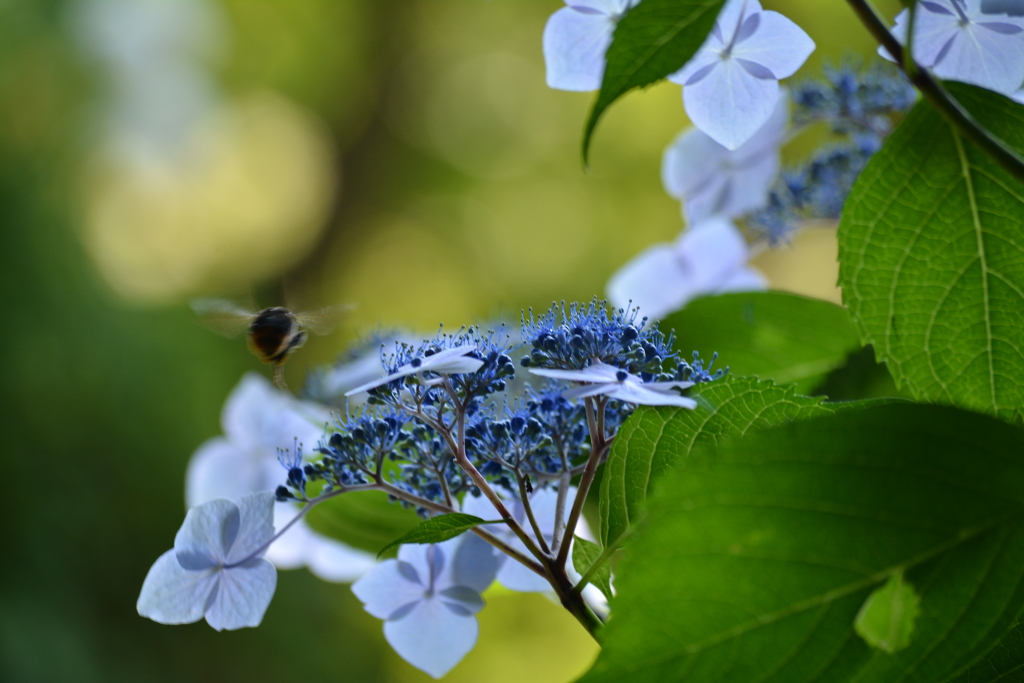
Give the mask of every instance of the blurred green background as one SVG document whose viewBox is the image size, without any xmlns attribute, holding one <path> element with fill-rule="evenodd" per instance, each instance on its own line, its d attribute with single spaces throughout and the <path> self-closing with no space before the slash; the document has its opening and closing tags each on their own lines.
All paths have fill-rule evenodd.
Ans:
<svg viewBox="0 0 1024 683">
<path fill-rule="evenodd" d="M 186 302 L 201 294 L 304 308 L 339 303 L 359 304 L 337 333 L 313 340 L 287 367 L 292 387 L 310 367 L 330 361 L 349 341 L 379 326 L 398 325 L 431 332 L 440 321 L 455 325 L 600 293 L 613 271 L 653 242 L 671 240 L 682 227 L 678 204 L 660 189 L 660 152 L 686 123 L 677 86 L 661 84 L 616 105 L 599 128 L 589 173 L 582 171 L 577 143 L 592 95 L 546 89 L 540 43 L 544 22 L 562 0 L 81 0 L 0 0 L 0 263 L 7 353 L 1 383 L 5 481 L 0 533 L 6 553 L 0 567 L 0 679 L 7 681 L 172 681 L 294 680 L 428 681 L 394 655 L 347 586 L 320 582 L 303 570 L 281 573 L 275 597 L 261 628 L 217 634 L 204 623 L 168 628 L 137 617 L 135 603 L 144 575 L 182 523 L 184 467 L 195 447 L 218 432 L 222 402 L 245 370 L 262 369 L 240 341 L 222 340 L 197 324 Z M 494 593 L 481 616 L 481 641 L 449 680 L 566 682 L 585 669 L 597 651 L 571 619 L 543 597 Z M 805 232 L 793 246 L 757 259 L 776 287 L 837 300 L 834 235 L 829 229 Z M 819 44 L 802 76 L 849 53 L 871 54 L 873 45 L 842 2 L 783 0 L 765 3 L 798 21 Z"/>
</svg>

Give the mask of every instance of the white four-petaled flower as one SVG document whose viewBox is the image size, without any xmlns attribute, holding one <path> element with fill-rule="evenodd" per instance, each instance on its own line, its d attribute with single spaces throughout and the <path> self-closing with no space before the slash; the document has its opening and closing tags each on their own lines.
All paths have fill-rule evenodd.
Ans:
<svg viewBox="0 0 1024 683">
<path fill-rule="evenodd" d="M 1024 83 L 1024 17 L 982 12 L 982 0 L 920 0 L 917 4 L 913 53 L 914 61 L 931 70 L 940 78 L 973 84 L 1007 95 L 1014 95 Z M 909 22 L 909 10 L 903 10 L 896 18 L 893 35 L 905 46 Z M 893 59 L 887 50 L 880 47 L 879 54 L 888 59 Z"/>
<path fill-rule="evenodd" d="M 387 384 L 397 379 L 427 371 L 445 375 L 477 372 L 483 365 L 483 361 L 467 355 L 477 350 L 474 344 L 467 344 L 461 346 L 440 351 L 428 356 L 418 357 L 389 374 L 383 377 L 350 390 L 344 395 L 351 396 Z"/>
<path fill-rule="evenodd" d="M 474 541 L 487 545 L 473 534 L 464 534 L 458 538 L 435 545 L 402 545 L 396 559 L 386 560 L 353 585 L 352 590 L 370 614 L 385 621 L 384 630 L 385 638 L 398 654 L 411 664 L 436 678 L 444 676 L 474 647 L 478 633 L 476 614 L 485 604 L 480 595 L 493 581 L 498 566 L 490 553 L 483 553 Z"/>
<path fill-rule="evenodd" d="M 563 391 L 563 396 L 570 399 L 604 395 L 626 402 L 641 405 L 665 405 L 693 409 L 697 407 L 697 403 L 694 399 L 682 396 L 675 390 L 690 388 L 695 383 L 678 381 L 645 382 L 639 377 L 619 368 L 597 361 L 585 369 L 579 370 L 570 370 L 531 368 L 530 372 L 537 375 L 550 378 L 581 383 L 583 385 Z"/>
<path fill-rule="evenodd" d="M 662 166 L 662 182 L 669 195 L 683 201 L 683 212 L 688 224 L 693 225 L 713 215 L 734 218 L 764 206 L 767 202 L 769 190 L 778 175 L 781 162 L 780 148 L 785 138 L 789 119 L 789 100 L 783 91 L 770 118 L 751 138 L 734 150 L 728 150 L 697 128 L 691 128 L 681 133 L 665 151 Z"/>
<path fill-rule="evenodd" d="M 245 495 L 237 504 L 227 500 L 214 500 L 190 509 L 175 539 L 174 548 L 163 554 L 152 566 L 145 579 L 137 604 L 139 614 L 164 624 L 191 623 L 205 617 L 210 626 L 219 631 L 258 626 L 276 588 L 276 571 L 273 565 L 262 557 L 266 545 L 274 535 L 273 515 L 274 497 L 269 492 Z"/>
<path fill-rule="evenodd" d="M 766 286 L 765 278 L 755 269 L 748 265 L 749 248 L 740 231 L 728 220 L 715 215 L 684 231 L 674 243 L 653 245 L 617 271 L 608 282 L 607 291 L 609 299 L 615 307 L 624 308 L 636 306 L 652 319 L 657 319 L 682 308 L 688 301 L 703 295 L 731 292 L 764 290 Z"/>
<path fill-rule="evenodd" d="M 566 0 L 567 7 L 558 10 L 548 19 L 543 36 L 543 48 L 545 60 L 547 85 L 552 88 L 570 91 L 592 91 L 600 88 L 605 66 L 605 54 L 611 42 L 616 23 L 623 13 L 632 6 L 638 4 L 639 0 Z"/>
<path fill-rule="evenodd" d="M 763 11 L 758 0 L 727 0 L 710 35 L 692 59 L 669 79 L 684 86 L 683 95 L 685 109 L 694 125 L 727 149 L 736 150 L 770 119 L 780 95 L 779 80 L 792 75 L 815 49 L 815 44 L 807 34 L 789 19 L 774 11 Z"/>
<path fill-rule="evenodd" d="M 212 438 L 198 448 L 190 461 L 186 475 L 186 503 L 191 507 L 216 499 L 237 499 L 251 492 L 272 491 L 286 479 L 286 473 L 278 461 L 278 449 L 292 449 L 297 441 L 311 447 L 323 436 L 323 426 L 330 416 L 321 406 L 297 401 L 287 394 L 276 389 L 261 375 L 251 373 L 244 376 L 225 404 L 221 421 L 225 436 Z M 331 581 L 354 581 L 375 565 L 373 556 L 315 532 L 300 519 L 267 551 L 266 558 L 281 570 L 306 566 L 318 577 Z M 299 512 L 293 504 L 279 503 L 274 506 L 274 524 L 282 529 Z"/>
</svg>

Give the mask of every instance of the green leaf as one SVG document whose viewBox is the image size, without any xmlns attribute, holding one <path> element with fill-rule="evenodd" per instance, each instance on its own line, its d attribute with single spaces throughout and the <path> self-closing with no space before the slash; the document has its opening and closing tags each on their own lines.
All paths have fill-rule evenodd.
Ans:
<svg viewBox="0 0 1024 683">
<path fill-rule="evenodd" d="M 582 575 L 586 575 L 590 570 L 595 562 L 600 558 L 602 551 L 601 545 L 588 541 L 577 536 L 574 542 L 572 552 L 572 559 L 573 567 Z M 611 568 L 607 558 L 603 558 L 601 564 L 589 579 L 609 600 L 612 596 L 610 583 L 611 575 Z"/>
<path fill-rule="evenodd" d="M 945 681 L 978 662 L 1013 627 L 1024 603 L 1024 430 L 991 417 L 950 408 L 899 402 L 799 421 L 693 451 L 686 463 L 663 476 L 650 502 L 648 514 L 617 567 L 617 595 L 612 605 L 615 616 L 602 631 L 603 649 L 585 683 L 664 681 L 770 683 Z M 908 646 L 892 655 L 878 651 L 855 634 L 854 623 L 868 595 L 901 571 L 920 596 L 920 611 Z"/>
<path fill-rule="evenodd" d="M 854 630 L 870 645 L 890 654 L 909 646 L 916 618 L 920 611 L 920 598 L 911 586 L 903 581 L 902 570 L 892 574 L 884 586 L 873 591 L 862 607 L 854 622 Z"/>
<path fill-rule="evenodd" d="M 864 335 L 899 383 L 905 383 L 916 398 L 1007 415 L 1018 413 L 1024 406 L 1024 328 L 1020 316 L 1024 305 L 1024 233 L 1020 227 L 1024 209 L 1024 186 L 955 132 L 930 105 L 920 102 L 872 159 L 859 178 L 845 204 L 839 228 L 840 281 L 846 303 Z M 993 92 L 951 83 L 950 90 L 982 123 L 1016 149 L 1024 149 L 1024 108 Z"/>
<path fill-rule="evenodd" d="M 423 521 L 419 525 L 382 548 L 378 553 L 378 558 L 387 551 L 403 544 L 431 544 L 444 542 L 482 524 L 502 523 L 502 519 L 487 521 L 475 516 L 463 513 L 448 513 L 435 516 Z"/>
<path fill-rule="evenodd" d="M 1008 631 L 995 647 L 954 678 L 950 679 L 949 683 L 1008 683 L 1019 680 L 1024 676 L 1024 630 L 1019 622 Z"/>
<path fill-rule="evenodd" d="M 376 553 L 384 544 L 416 527 L 422 520 L 412 509 L 404 508 L 399 504 L 389 502 L 387 494 L 376 491 L 365 491 L 341 495 L 318 504 L 307 515 L 306 519 L 311 528 L 318 532 L 357 548 Z"/>
<path fill-rule="evenodd" d="M 630 531 L 631 525 L 637 522 L 652 483 L 678 459 L 686 456 L 696 445 L 716 443 L 721 437 L 741 435 L 751 428 L 765 427 L 832 412 L 833 407 L 821 404 L 822 398 L 798 397 L 793 386 L 777 386 L 769 381 L 728 376 L 720 380 L 695 386 L 689 394 L 702 404 L 695 410 L 661 407 L 639 407 L 620 429 L 605 465 L 600 496 L 601 539 L 605 547 L 617 545 Z"/>
<path fill-rule="evenodd" d="M 699 49 L 710 32 L 725 0 L 645 0 L 626 12 L 618 23 L 606 55 L 606 64 L 601 88 L 585 127 L 583 143 L 583 156 L 586 163 L 594 129 L 603 112 L 617 99 L 630 90 L 652 84 L 679 70 Z"/>
<path fill-rule="evenodd" d="M 676 347 L 685 361 L 697 349 L 707 360 L 713 352 L 719 352 L 721 366 L 729 365 L 732 374 L 770 379 L 780 384 L 796 382 L 798 392 L 807 393 L 816 387 L 827 373 L 843 364 L 850 353 L 861 347 L 860 334 L 846 310 L 832 303 L 781 292 L 749 292 L 704 297 L 691 302 L 682 310 L 663 319 L 661 329 L 675 329 L 677 337 Z"/>
</svg>

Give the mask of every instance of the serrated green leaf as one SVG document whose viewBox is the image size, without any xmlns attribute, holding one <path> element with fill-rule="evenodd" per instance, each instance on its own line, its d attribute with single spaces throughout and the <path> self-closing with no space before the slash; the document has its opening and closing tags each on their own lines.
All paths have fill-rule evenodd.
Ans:
<svg viewBox="0 0 1024 683">
<path fill-rule="evenodd" d="M 598 121 L 606 109 L 617 99 L 630 90 L 652 84 L 679 70 L 698 50 L 711 30 L 725 0 L 645 0 L 627 11 L 617 25 L 610 45 L 606 53 L 606 64 L 601 89 L 593 106 L 585 127 L 583 142 L 583 156 L 586 163 L 593 132 Z"/>
<path fill-rule="evenodd" d="M 404 544 L 431 544 L 444 542 L 457 536 L 475 527 L 483 524 L 502 523 L 502 520 L 484 520 L 478 517 L 463 513 L 449 513 L 438 515 L 425 520 L 405 534 L 389 543 L 378 551 L 378 558 L 389 550 Z"/>
<path fill-rule="evenodd" d="M 601 539 L 605 547 L 617 545 L 638 520 L 652 481 L 656 479 L 678 459 L 684 457 L 697 445 L 717 442 L 721 437 L 741 435 L 749 429 L 769 426 L 832 412 L 832 406 L 822 404 L 822 398 L 798 396 L 793 386 L 778 386 L 769 381 L 728 376 L 720 380 L 695 386 L 689 394 L 701 404 L 696 410 L 662 407 L 639 407 L 620 429 L 605 465 L 600 496 Z"/>
<path fill-rule="evenodd" d="M 903 581 L 902 571 L 897 571 L 891 576 L 884 586 L 871 593 L 858 613 L 854 623 L 854 630 L 871 646 L 891 654 L 903 649 L 909 645 L 915 621 L 920 612 L 920 598 L 911 586 Z"/>
<path fill-rule="evenodd" d="M 375 490 L 345 494 L 320 503 L 306 515 L 307 522 L 313 530 L 341 541 L 353 547 L 376 553 L 384 544 L 416 527 L 423 520 L 411 509 L 405 508 L 398 504 L 389 502 L 387 494 Z"/>
<path fill-rule="evenodd" d="M 955 132 L 930 105 L 920 102 L 871 160 L 847 198 L 839 228 L 840 278 L 844 299 L 861 330 L 898 381 L 907 385 L 916 398 L 1007 415 L 1019 413 L 1024 406 L 1024 327 L 1021 323 L 1024 309 L 1024 186 Z M 951 83 L 950 90 L 983 124 L 1017 150 L 1024 149 L 1024 108 L 993 92 Z"/>
<path fill-rule="evenodd" d="M 617 596 L 612 604 L 615 616 L 602 631 L 603 650 L 584 683 L 670 682 L 771 683 L 946 681 L 984 657 L 1016 623 L 1024 601 L 1024 430 L 991 417 L 950 408 L 897 402 L 803 420 L 698 449 L 659 481 L 646 518 L 617 567 Z M 900 570 L 919 593 L 922 607 L 909 646 L 892 655 L 873 649 L 853 632 L 856 616 L 869 595 Z"/>
<path fill-rule="evenodd" d="M 601 557 L 602 549 L 600 545 L 576 536 L 573 544 L 572 555 L 573 567 L 582 575 L 586 575 L 590 570 L 595 562 Z M 611 575 L 611 568 L 607 558 L 604 558 L 598 568 L 589 579 L 609 600 L 612 596 L 610 583 Z"/>
<path fill-rule="evenodd" d="M 807 393 L 816 387 L 828 372 L 842 365 L 850 353 L 861 347 L 860 334 L 846 310 L 832 303 L 782 292 L 768 291 L 727 294 L 705 297 L 692 301 L 682 310 L 663 318 L 660 327 L 665 330 L 674 329 L 677 337 L 676 347 L 685 361 L 695 349 L 707 360 L 713 352 L 719 352 L 719 365 L 728 365 L 734 375 L 771 379 L 780 384 L 796 382 L 798 392 Z"/>
</svg>

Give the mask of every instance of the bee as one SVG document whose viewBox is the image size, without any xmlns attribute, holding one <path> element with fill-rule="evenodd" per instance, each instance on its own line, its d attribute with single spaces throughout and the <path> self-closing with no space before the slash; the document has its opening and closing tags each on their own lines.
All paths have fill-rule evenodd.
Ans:
<svg viewBox="0 0 1024 683">
<path fill-rule="evenodd" d="M 222 335 L 230 338 L 246 332 L 249 349 L 264 363 L 273 364 L 275 385 L 282 389 L 286 388 L 282 368 L 292 353 L 306 342 L 309 330 L 320 335 L 330 333 L 342 315 L 353 308 L 348 305 L 333 306 L 303 313 L 295 313 L 284 307 L 273 307 L 254 312 L 245 309 L 232 302 L 218 299 L 200 299 L 192 302 L 191 306 L 205 325 Z"/>
</svg>

